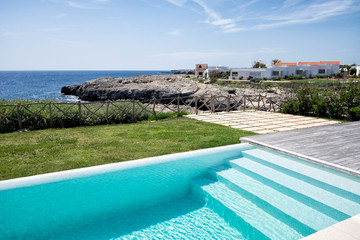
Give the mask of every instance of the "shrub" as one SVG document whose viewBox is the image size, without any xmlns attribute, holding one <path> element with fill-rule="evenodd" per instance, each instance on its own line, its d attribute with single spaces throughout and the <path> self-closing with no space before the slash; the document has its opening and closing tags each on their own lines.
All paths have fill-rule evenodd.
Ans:
<svg viewBox="0 0 360 240">
<path fill-rule="evenodd" d="M 282 105 L 281 112 L 286 113 L 305 115 L 309 115 L 321 117 L 325 117 L 339 119 L 354 120 L 360 120 L 360 83 L 355 82 L 345 83 L 344 88 L 339 89 L 336 85 L 329 88 L 315 88 L 308 85 L 302 87 L 297 91 L 296 98 L 288 99 L 288 101 Z"/>
<path fill-rule="evenodd" d="M 255 82 L 257 83 L 261 81 L 263 79 L 257 78 L 253 78 L 255 79 L 250 79 L 250 81 Z"/>
<path fill-rule="evenodd" d="M 210 81 L 211 84 L 215 84 L 217 81 L 217 79 L 215 78 L 211 78 Z"/>
<path fill-rule="evenodd" d="M 222 77 L 220 76 L 222 76 L 220 71 L 216 70 L 215 71 L 211 71 L 209 74 L 209 78 L 212 79 L 212 78 L 217 79 Z"/>
<path fill-rule="evenodd" d="M 230 76 L 230 71 L 225 71 L 227 72 L 222 72 L 221 74 L 221 78 L 224 79 L 228 79 Z"/>
</svg>

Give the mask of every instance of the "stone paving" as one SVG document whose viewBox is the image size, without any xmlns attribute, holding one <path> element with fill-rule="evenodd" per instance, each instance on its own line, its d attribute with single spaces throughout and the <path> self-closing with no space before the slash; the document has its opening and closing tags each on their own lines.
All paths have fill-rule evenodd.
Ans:
<svg viewBox="0 0 360 240">
<path fill-rule="evenodd" d="M 260 134 L 279 132 L 299 129 L 340 123 L 340 122 L 332 120 L 321 119 L 317 118 L 286 114 L 270 112 L 260 111 L 233 111 L 231 112 L 220 112 L 212 114 L 207 112 L 196 115 L 195 114 L 187 115 L 185 116 L 187 117 L 207 122 L 219 124 L 236 128 L 243 130 L 250 131 Z"/>
</svg>

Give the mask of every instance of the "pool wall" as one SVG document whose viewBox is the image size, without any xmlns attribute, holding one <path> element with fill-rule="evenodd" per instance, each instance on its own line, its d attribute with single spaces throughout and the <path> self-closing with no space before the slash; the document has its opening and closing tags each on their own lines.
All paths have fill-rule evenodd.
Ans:
<svg viewBox="0 0 360 240">
<path fill-rule="evenodd" d="M 241 152 L 253 148 L 250 144 L 238 144 L 228 146 L 201 150 L 118 163 L 46 174 L 10 180 L 0 181 L 0 239 L 41 237 L 43 233 L 49 234 L 49 228 L 53 234 L 66 229 L 70 230 L 71 226 L 90 223 L 102 217 L 107 217 L 112 214 L 131 212 L 183 196 L 188 193 L 191 179 L 205 173 L 208 168 L 225 163 L 228 160 L 234 159 L 242 156 Z"/>
</svg>

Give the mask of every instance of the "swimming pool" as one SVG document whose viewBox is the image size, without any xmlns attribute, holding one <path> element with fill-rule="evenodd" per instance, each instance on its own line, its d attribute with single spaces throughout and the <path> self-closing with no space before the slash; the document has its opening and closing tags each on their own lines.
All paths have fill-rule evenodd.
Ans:
<svg viewBox="0 0 360 240">
<path fill-rule="evenodd" d="M 359 178 L 278 153 L 248 144 L 238 144 L 228 146 L 125 162 L 9 180 L 0 182 L 0 239 L 177 239 L 181 238 L 196 239 L 299 239 L 355 215 L 360 213 L 360 183 Z"/>
</svg>

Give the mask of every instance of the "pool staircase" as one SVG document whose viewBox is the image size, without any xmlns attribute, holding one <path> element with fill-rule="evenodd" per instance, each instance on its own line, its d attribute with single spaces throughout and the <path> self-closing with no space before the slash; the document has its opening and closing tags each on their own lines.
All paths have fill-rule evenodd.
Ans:
<svg viewBox="0 0 360 240">
<path fill-rule="evenodd" d="M 208 175 L 193 179 L 192 184 L 192 191 L 195 197 L 203 199 L 208 207 L 212 209 L 232 226 L 238 230 L 248 239 L 299 239 L 360 213 L 360 181 L 337 174 L 331 170 L 324 170 L 319 166 L 259 148 L 255 148 L 243 152 L 242 158 L 231 160 L 227 164 L 210 169 Z"/>
</svg>

